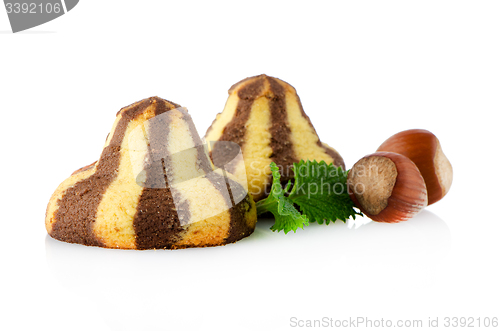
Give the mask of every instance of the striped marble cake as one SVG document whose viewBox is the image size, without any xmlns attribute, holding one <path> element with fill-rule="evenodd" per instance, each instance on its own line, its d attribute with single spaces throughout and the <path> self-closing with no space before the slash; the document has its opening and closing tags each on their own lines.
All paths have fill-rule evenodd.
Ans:
<svg viewBox="0 0 500 331">
<path fill-rule="evenodd" d="M 265 198 L 272 182 L 271 173 L 269 166 L 272 161 L 280 167 L 283 183 L 293 178 L 292 164 L 301 160 L 312 160 L 323 161 L 345 168 L 344 161 L 336 150 L 321 142 L 309 118 L 305 113 L 295 89 L 290 85 L 282 80 L 264 75 L 253 77 L 247 78 L 233 85 L 229 90 L 229 95 L 224 109 L 216 118 L 207 132 L 205 138 L 211 149 L 210 154 L 215 164 L 224 161 L 229 149 L 225 148 L 225 141 L 230 141 L 238 144 L 242 150 L 244 164 L 235 165 L 230 170 L 236 177 L 241 178 L 248 177 L 248 189 L 255 201 Z"/>
<path fill-rule="evenodd" d="M 46 229 L 51 237 L 66 242 L 111 248 L 134 249 L 169 249 L 223 245 L 234 242 L 251 234 L 255 228 L 256 218 L 255 203 L 242 184 L 235 177 L 227 176 L 221 169 L 215 170 L 187 111 L 175 103 L 157 97 L 153 97 L 133 104 L 120 110 L 98 161 L 76 171 L 58 187 L 50 199 L 46 214 Z"/>
</svg>

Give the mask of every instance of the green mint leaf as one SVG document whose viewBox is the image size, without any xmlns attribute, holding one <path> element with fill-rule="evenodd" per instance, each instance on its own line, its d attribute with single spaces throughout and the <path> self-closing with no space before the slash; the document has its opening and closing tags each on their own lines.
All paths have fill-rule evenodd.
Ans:
<svg viewBox="0 0 500 331">
<path fill-rule="evenodd" d="M 351 217 L 362 214 L 354 209 L 354 205 L 348 194 L 346 181 L 348 172 L 323 161 L 319 162 L 315 161 L 304 161 L 302 160 L 298 163 L 294 163 L 294 171 L 295 177 L 294 186 L 288 197 L 291 201 L 299 206 L 303 215 L 306 215 L 311 222 L 317 222 L 320 224 L 334 222 L 338 219 L 344 222 Z"/>
<path fill-rule="evenodd" d="M 273 161 L 270 165 L 273 177 L 273 182 L 269 196 L 264 200 L 257 202 L 257 213 L 261 214 L 265 212 L 271 212 L 275 218 L 275 223 L 271 228 L 272 231 L 279 231 L 283 230 L 285 234 L 291 231 L 295 232 L 299 228 L 303 228 L 309 224 L 307 216 L 303 215 L 294 207 L 293 203 L 289 198 L 285 196 L 285 191 L 289 191 L 292 184 L 290 181 L 284 191 L 281 184 L 279 169 Z"/>
</svg>

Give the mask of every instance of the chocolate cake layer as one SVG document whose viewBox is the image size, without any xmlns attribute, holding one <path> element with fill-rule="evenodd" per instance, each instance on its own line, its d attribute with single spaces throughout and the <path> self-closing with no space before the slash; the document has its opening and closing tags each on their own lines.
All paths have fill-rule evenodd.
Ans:
<svg viewBox="0 0 500 331">
<path fill-rule="evenodd" d="M 182 210 L 181 215 L 189 217 L 189 203 L 187 199 L 181 204 L 175 205 L 173 194 L 180 195 L 168 185 L 167 171 L 171 171 L 172 164 L 167 156 L 169 152 L 166 146 L 171 124 L 169 116 L 156 117 L 148 122 L 148 153 L 144 170 L 146 174 L 145 186 L 139 199 L 133 223 L 136 236 L 136 247 L 140 249 L 157 248 L 171 248 L 174 243 L 180 240 L 181 233 L 185 230 L 180 221 L 178 210 Z M 162 115 L 167 111 L 178 107 L 169 108 L 165 102 L 155 101 L 154 116 Z M 153 155 L 159 155 L 163 157 L 159 160 L 152 160 Z"/>
</svg>

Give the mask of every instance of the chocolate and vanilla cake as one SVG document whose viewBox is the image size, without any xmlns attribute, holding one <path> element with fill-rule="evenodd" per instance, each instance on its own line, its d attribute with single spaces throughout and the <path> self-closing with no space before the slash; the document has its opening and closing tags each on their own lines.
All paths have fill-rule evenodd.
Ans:
<svg viewBox="0 0 500 331">
<path fill-rule="evenodd" d="M 246 190 L 234 177 L 214 168 L 202 144 L 201 140 L 187 111 L 176 104 L 157 97 L 153 97 L 133 104 L 120 110 L 98 161 L 76 171 L 59 186 L 51 198 L 47 208 L 45 225 L 50 236 L 61 241 L 111 248 L 134 249 L 169 249 L 223 245 L 234 242 L 251 234 L 256 224 L 256 210 L 254 202 Z"/>
<path fill-rule="evenodd" d="M 248 181 L 248 189 L 255 201 L 259 200 L 265 197 L 272 181 L 269 165 L 273 161 L 280 167 L 283 183 L 293 178 L 292 164 L 301 160 L 311 160 L 324 161 L 344 168 L 344 163 L 342 158 L 336 150 L 321 142 L 309 118 L 305 113 L 295 89 L 290 85 L 282 80 L 264 75 L 244 79 L 232 86 L 229 90 L 229 96 L 222 112 L 218 114 L 205 136 L 207 142 L 211 147 L 211 157 L 223 160 L 228 150 L 222 142 L 229 141 L 236 143 L 241 147 L 244 161 L 228 170 L 238 178 L 247 177 Z"/>
</svg>

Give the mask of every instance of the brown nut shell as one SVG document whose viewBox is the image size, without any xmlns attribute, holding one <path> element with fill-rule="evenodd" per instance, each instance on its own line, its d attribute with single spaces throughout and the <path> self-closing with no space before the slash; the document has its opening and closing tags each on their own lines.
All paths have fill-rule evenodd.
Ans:
<svg viewBox="0 0 500 331">
<path fill-rule="evenodd" d="M 375 221 L 381 222 L 394 223 L 407 220 L 413 217 L 427 206 L 427 192 L 424 180 L 417 167 L 410 159 L 400 154 L 388 152 L 377 152 L 361 158 L 349 172 L 347 182 L 350 197 L 356 206 L 366 215 Z"/>
<path fill-rule="evenodd" d="M 398 153 L 404 155 L 412 160 L 418 167 L 425 181 L 428 193 L 428 204 L 430 205 L 438 201 L 444 197 L 451 187 L 453 176 L 453 170 L 451 164 L 443 152 L 439 141 L 435 135 L 427 130 L 419 129 L 413 129 L 400 132 L 387 139 L 377 150 Z"/>
</svg>

